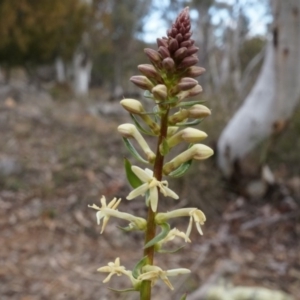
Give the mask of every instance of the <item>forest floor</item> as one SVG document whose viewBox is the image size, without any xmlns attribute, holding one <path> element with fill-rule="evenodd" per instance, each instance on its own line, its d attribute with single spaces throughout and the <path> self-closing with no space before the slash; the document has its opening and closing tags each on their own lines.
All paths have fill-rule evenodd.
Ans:
<svg viewBox="0 0 300 300">
<path fill-rule="evenodd" d="M 130 190 L 123 171 L 122 158 L 128 155 L 116 130 L 119 123 L 129 121 L 128 116 L 114 103 L 105 102 L 100 94 L 91 100 L 59 101 L 44 92 L 27 90 L 20 93 L 11 93 L 0 99 L 0 300 L 53 300 L 68 299 L 73 300 L 138 299 L 135 294 L 118 294 L 108 290 L 108 286 L 115 288 L 127 288 L 127 278 L 114 277 L 107 286 L 101 282 L 106 276 L 95 270 L 118 257 L 126 268 L 131 269 L 142 256 L 142 235 L 138 233 L 125 233 L 116 228 L 117 220 L 111 219 L 104 233 L 100 236 L 100 227 L 96 224 L 95 211 L 86 206 L 98 203 L 102 194 L 109 200 L 116 196 L 124 198 L 118 210 L 145 216 L 144 202 L 140 200 L 126 201 L 125 197 Z M 158 254 L 155 259 L 164 268 L 186 267 L 192 270 L 192 275 L 171 279 L 176 291 L 172 292 L 160 281 L 154 288 L 154 299 L 179 299 L 184 292 L 191 292 L 214 279 L 216 284 L 222 280 L 229 284 L 240 286 L 255 286 L 284 291 L 294 296 L 295 300 L 300 300 L 300 176 L 286 174 L 285 180 L 276 178 L 276 187 L 264 196 L 250 199 L 244 195 L 235 193 L 230 190 L 211 159 L 194 165 L 188 177 L 177 182 L 171 181 L 169 186 L 177 186 L 176 192 L 180 194 L 182 200 L 175 203 L 176 207 L 197 206 L 207 214 L 207 221 L 203 227 L 204 235 L 200 237 L 194 229 L 191 238 L 193 243 L 186 245 L 184 249 L 174 255 Z M 160 210 L 168 210 L 175 201 L 166 199 L 160 206 Z M 182 220 L 176 227 L 186 231 L 188 220 Z M 174 241 L 173 247 L 181 246 L 181 241 Z"/>
</svg>

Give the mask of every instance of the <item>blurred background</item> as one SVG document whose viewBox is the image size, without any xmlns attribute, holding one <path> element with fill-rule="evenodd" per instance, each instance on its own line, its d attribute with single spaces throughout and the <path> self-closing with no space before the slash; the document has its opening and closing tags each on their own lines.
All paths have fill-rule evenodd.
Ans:
<svg viewBox="0 0 300 300">
<path fill-rule="evenodd" d="M 259 292 L 259 288 L 267 288 L 267 298 L 234 298 L 239 299 L 277 299 L 300 299 L 300 109 L 300 3 L 296 0 L 283 1 L 275 0 L 121 0 L 0 0 L 0 288 L 0 298 L 22 300 L 51 299 L 139 299 L 136 294 L 118 294 L 108 290 L 102 282 L 104 276 L 95 270 L 118 257 L 126 268 L 131 269 L 140 258 L 143 237 L 139 233 L 127 234 L 116 229 L 116 220 L 110 220 L 105 233 L 100 235 L 93 210 L 87 208 L 88 204 L 97 204 L 102 194 L 109 200 L 115 196 L 125 198 L 130 190 L 123 169 L 123 157 L 130 158 L 116 129 L 120 123 L 130 122 L 130 118 L 118 103 L 123 97 L 147 101 L 129 80 L 130 76 L 138 75 L 137 64 L 149 63 L 142 49 L 148 47 L 156 49 L 156 38 L 163 36 L 183 7 L 189 6 L 195 42 L 199 49 L 199 64 L 207 70 L 199 79 L 204 91 L 200 98 L 213 112 L 200 126 L 210 137 L 204 142 L 215 150 L 215 156 L 206 161 L 194 164 L 185 177 L 169 181 L 181 198 L 175 207 L 198 206 L 207 216 L 203 238 L 192 232 L 192 243 L 175 255 L 157 255 L 157 261 L 167 269 L 183 267 L 192 269 L 192 275 L 172 280 L 176 289 L 172 294 L 161 282 L 155 286 L 153 299 L 179 299 L 183 292 L 190 292 L 190 299 L 208 299 L 207 290 L 225 289 L 223 295 L 240 286 Z M 138 200 L 128 202 L 124 200 L 119 210 L 145 216 L 144 202 Z M 110 286 L 121 289 L 128 287 L 126 278 L 112 278 Z M 159 209 L 167 210 L 174 205 L 174 200 L 164 199 Z M 187 219 L 175 226 L 185 232 Z"/>
</svg>

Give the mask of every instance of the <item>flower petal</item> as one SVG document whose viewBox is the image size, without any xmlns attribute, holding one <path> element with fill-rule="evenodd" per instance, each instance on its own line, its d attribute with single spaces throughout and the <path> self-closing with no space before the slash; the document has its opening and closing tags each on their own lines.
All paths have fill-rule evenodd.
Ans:
<svg viewBox="0 0 300 300">
<path fill-rule="evenodd" d="M 196 224 L 197 229 L 200 235 L 203 235 L 203 232 L 199 223 L 197 222 L 195 222 Z"/>
<path fill-rule="evenodd" d="M 189 237 L 192 229 L 192 224 L 193 220 L 191 216 L 190 219 L 186 234 L 187 237 Z M 187 238 L 186 241 L 187 243 Z"/>
<path fill-rule="evenodd" d="M 150 189 L 150 203 L 152 211 L 155 212 L 157 211 L 158 201 L 158 190 L 156 186 Z"/>
<path fill-rule="evenodd" d="M 165 197 L 166 196 L 167 197 L 168 196 L 175 199 L 179 199 L 179 196 L 173 191 L 169 188 L 165 186 L 160 190 L 165 192 L 163 193 Z"/>
<path fill-rule="evenodd" d="M 153 176 L 153 175 L 154 174 L 150 175 L 149 171 L 146 171 L 142 169 L 141 168 L 136 166 L 132 166 L 131 168 L 132 170 L 138 178 L 140 178 L 143 182 L 147 182 L 151 180 Z"/>
<path fill-rule="evenodd" d="M 148 189 L 148 183 L 145 183 L 135 189 L 129 193 L 129 194 L 126 198 L 127 200 L 131 200 L 139 196 L 140 195 L 146 194 L 145 193 Z"/>
</svg>

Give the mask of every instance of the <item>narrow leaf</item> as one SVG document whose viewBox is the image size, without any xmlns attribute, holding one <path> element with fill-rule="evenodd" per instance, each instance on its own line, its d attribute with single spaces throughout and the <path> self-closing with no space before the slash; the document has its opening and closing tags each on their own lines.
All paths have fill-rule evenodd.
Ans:
<svg viewBox="0 0 300 300">
<path fill-rule="evenodd" d="M 163 138 L 162 142 L 159 147 L 160 153 L 163 156 L 167 155 L 169 153 L 170 149 L 167 141 L 166 138 Z"/>
<path fill-rule="evenodd" d="M 168 174 L 168 176 L 175 178 L 181 177 L 182 176 L 187 172 L 190 167 L 192 163 L 192 159 L 182 164 L 175 170 Z"/>
<path fill-rule="evenodd" d="M 165 253 L 172 254 L 177 252 L 184 248 L 186 246 L 182 246 L 178 248 L 173 250 L 161 249 L 160 249 L 156 251 L 160 253 Z"/>
<path fill-rule="evenodd" d="M 124 141 L 126 147 L 135 158 L 141 162 L 149 164 L 148 163 L 148 161 L 147 161 L 140 156 L 140 155 L 132 144 L 127 138 L 123 137 L 123 141 Z"/>
<path fill-rule="evenodd" d="M 151 92 L 147 90 L 144 92 L 144 96 L 145 98 L 149 98 L 153 99 L 153 96 Z"/>
<path fill-rule="evenodd" d="M 130 162 L 127 158 L 124 158 L 124 163 L 126 174 L 127 179 L 130 185 L 134 188 L 136 188 L 143 184 L 143 183 L 136 175 L 132 170 L 131 167 L 132 166 Z"/>
<path fill-rule="evenodd" d="M 163 239 L 167 236 L 170 230 L 170 225 L 167 223 L 163 223 L 159 225 L 161 228 L 162 229 L 160 233 L 157 235 L 144 246 L 144 249 L 148 248 L 154 245 Z"/>
<path fill-rule="evenodd" d="M 135 279 L 139 278 L 138 277 L 141 273 L 141 271 L 142 267 L 146 265 L 147 263 L 147 261 L 148 257 L 146 256 L 142 258 L 135 266 L 132 271 L 132 274 Z"/>
<path fill-rule="evenodd" d="M 187 294 L 185 294 L 179 299 L 182 300 L 186 300 Z"/>
<path fill-rule="evenodd" d="M 207 102 L 204 100 L 199 100 L 201 101 L 197 100 L 199 101 L 191 101 L 181 102 L 176 105 L 176 107 L 190 107 L 196 104 L 201 104 Z"/>
<path fill-rule="evenodd" d="M 109 290 L 116 292 L 123 293 L 127 292 L 138 291 L 138 290 L 134 288 L 130 288 L 121 290 L 115 289 L 108 287 Z"/>
<path fill-rule="evenodd" d="M 141 126 L 138 120 L 135 115 L 131 114 L 130 115 L 132 119 L 139 131 L 143 133 L 148 135 L 155 136 L 155 134 L 151 133 L 153 132 L 148 131 Z"/>
<path fill-rule="evenodd" d="M 200 119 L 196 119 L 192 121 L 188 121 L 183 123 L 176 123 L 176 126 L 182 127 L 193 126 L 197 125 L 202 122 L 203 119 L 202 118 Z"/>
</svg>

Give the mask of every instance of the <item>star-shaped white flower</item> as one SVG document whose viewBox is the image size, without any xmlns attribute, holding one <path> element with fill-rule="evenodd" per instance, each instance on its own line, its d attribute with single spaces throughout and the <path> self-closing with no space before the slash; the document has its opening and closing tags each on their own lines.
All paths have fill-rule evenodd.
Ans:
<svg viewBox="0 0 300 300">
<path fill-rule="evenodd" d="M 140 276 L 139 274 L 138 280 L 147 280 L 151 281 L 151 285 L 153 286 L 156 282 L 159 279 L 163 280 L 166 285 L 172 290 L 174 290 L 174 289 L 171 283 L 168 278 L 168 276 L 175 276 L 183 274 L 187 274 L 190 273 L 190 269 L 181 268 L 164 271 L 160 268 L 156 266 L 148 265 L 147 265 L 143 267 L 143 272 Z"/>
<path fill-rule="evenodd" d="M 149 201 L 153 212 L 157 212 L 158 198 L 158 188 L 163 195 L 167 197 L 167 196 L 171 197 L 175 199 L 179 199 L 178 195 L 170 189 L 168 187 L 168 182 L 164 180 L 165 181 L 158 181 L 153 175 L 153 171 L 147 168 L 144 170 L 136 166 L 132 166 L 132 170 L 140 180 L 144 183 L 132 191 L 127 197 L 128 200 L 132 200 L 140 195 L 144 195 L 149 190 Z"/>
<path fill-rule="evenodd" d="M 101 233 L 102 234 L 105 228 L 110 217 L 111 216 L 103 211 L 106 208 L 113 209 L 111 210 L 116 210 L 121 201 L 121 198 L 117 200 L 117 198 L 114 198 L 107 206 L 105 196 L 102 196 L 100 201 L 102 205 L 102 207 L 101 208 L 94 204 L 92 205 L 88 205 L 88 207 L 98 210 L 97 214 L 96 212 L 97 224 L 100 225 L 101 220 L 103 217 L 103 222 L 102 226 Z"/>
<path fill-rule="evenodd" d="M 193 220 L 195 223 L 198 231 L 200 235 L 203 235 L 203 233 L 200 225 L 204 225 L 204 223 L 206 220 L 204 213 L 200 210 L 196 208 L 182 208 L 176 210 L 165 213 L 158 213 L 155 218 L 157 224 L 161 224 L 167 221 L 172 218 L 184 217 L 189 216 L 190 218 L 189 224 L 187 230 L 185 234 L 185 242 L 189 241 L 189 237 L 192 229 Z"/>
<path fill-rule="evenodd" d="M 180 231 L 176 228 L 173 228 L 164 239 L 159 242 L 160 245 L 162 245 L 162 244 L 172 240 L 176 237 L 180 237 L 184 239 L 186 243 L 187 242 L 189 242 L 190 243 L 191 241 L 188 236 L 184 232 Z"/>
<path fill-rule="evenodd" d="M 194 209 L 193 209 L 189 212 L 190 218 L 189 224 L 187 229 L 186 236 L 189 237 L 192 229 L 192 224 L 194 220 L 196 227 L 200 235 L 203 235 L 203 233 L 200 225 L 204 225 L 204 223 L 206 220 L 206 218 L 203 212 L 200 210 L 196 208 Z"/>
<path fill-rule="evenodd" d="M 105 283 L 109 281 L 113 275 L 121 276 L 123 274 L 127 275 L 128 270 L 127 272 L 125 268 L 125 267 L 120 265 L 120 259 L 116 257 L 115 262 L 110 262 L 109 261 L 108 266 L 100 267 L 102 268 L 97 269 L 97 271 L 102 272 L 108 272 L 109 274 L 103 281 L 103 283 Z"/>
</svg>

